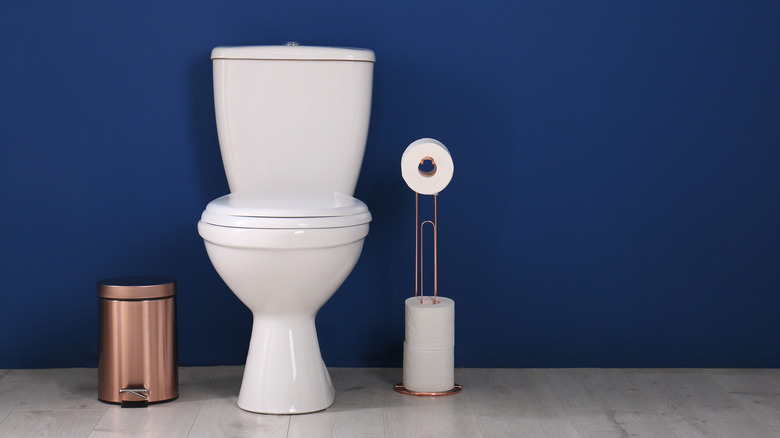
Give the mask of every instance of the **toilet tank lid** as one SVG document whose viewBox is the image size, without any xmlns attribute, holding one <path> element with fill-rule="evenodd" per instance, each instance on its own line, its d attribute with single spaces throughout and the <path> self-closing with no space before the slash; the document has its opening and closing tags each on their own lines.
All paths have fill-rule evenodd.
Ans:
<svg viewBox="0 0 780 438">
<path fill-rule="evenodd" d="M 245 217 L 283 218 L 306 217 L 327 217 L 350 216 L 368 212 L 368 208 L 365 203 L 351 196 L 341 193 L 334 192 L 322 193 L 276 193 L 254 192 L 238 192 L 226 195 L 211 201 L 206 208 L 206 212 L 220 215 Z"/>
<path fill-rule="evenodd" d="M 281 45 L 277 46 L 249 46 L 217 47 L 212 50 L 211 59 L 243 59 L 266 60 L 331 60 L 375 62 L 375 55 L 373 51 L 368 49 L 333 47 L 324 47 L 293 45 Z"/>
</svg>

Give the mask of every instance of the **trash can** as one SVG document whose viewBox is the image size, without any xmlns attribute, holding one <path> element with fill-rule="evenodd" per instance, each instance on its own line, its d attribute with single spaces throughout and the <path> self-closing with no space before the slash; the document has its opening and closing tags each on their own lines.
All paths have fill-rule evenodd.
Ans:
<svg viewBox="0 0 780 438">
<path fill-rule="evenodd" d="M 176 284 L 173 279 L 157 277 L 123 277 L 102 280 L 97 283 L 99 313 L 98 397 L 100 401 L 130 407 L 144 407 L 151 403 L 170 401 L 178 397 L 178 373 L 176 335 Z"/>
</svg>

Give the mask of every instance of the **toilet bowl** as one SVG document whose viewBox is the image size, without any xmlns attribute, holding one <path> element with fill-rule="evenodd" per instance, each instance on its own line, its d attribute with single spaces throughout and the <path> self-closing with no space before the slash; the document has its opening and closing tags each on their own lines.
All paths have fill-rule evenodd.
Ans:
<svg viewBox="0 0 780 438">
<path fill-rule="evenodd" d="M 335 393 L 320 353 L 314 321 L 317 311 L 334 293 L 352 270 L 360 255 L 371 217 L 364 203 L 345 194 L 287 195 L 242 192 L 225 196 L 209 203 L 197 227 L 213 265 L 224 281 L 253 314 L 253 330 L 238 405 L 243 409 L 254 412 L 282 414 L 311 412 L 323 409 L 331 404 Z"/>
<path fill-rule="evenodd" d="M 197 227 L 214 268 L 234 294 L 249 308 L 253 315 L 252 333 L 238 403 L 243 410 L 270 414 L 298 414 L 326 409 L 333 402 L 335 391 L 321 355 L 314 320 L 319 309 L 334 294 L 358 261 L 372 216 L 365 204 L 353 197 L 363 157 L 369 121 L 374 54 L 371 50 L 292 45 L 280 46 L 218 47 L 212 50 L 215 106 L 220 150 L 231 193 L 209 202 Z"/>
</svg>

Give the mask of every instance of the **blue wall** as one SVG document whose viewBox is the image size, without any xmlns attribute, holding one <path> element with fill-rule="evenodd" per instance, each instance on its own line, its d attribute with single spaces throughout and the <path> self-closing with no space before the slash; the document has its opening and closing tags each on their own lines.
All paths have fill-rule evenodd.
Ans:
<svg viewBox="0 0 780 438">
<path fill-rule="evenodd" d="M 361 260 L 340 291 L 324 306 L 317 319 L 325 362 L 337 366 L 398 366 L 401 361 L 404 298 L 413 293 L 413 195 L 400 178 L 399 159 L 406 145 L 419 137 L 436 137 L 450 148 L 457 167 L 453 181 L 440 197 L 440 290 L 457 301 L 457 365 L 530 367 L 629 366 L 780 367 L 780 29 L 780 3 L 772 0 L 749 2 L 550 1 L 497 2 L 455 1 L 334 2 L 197 0 L 189 2 L 9 2 L 0 12 L 0 211 L 0 368 L 86 366 L 96 365 L 96 280 L 118 275 L 166 275 L 179 279 L 179 347 L 181 364 L 238 364 L 244 361 L 251 324 L 250 314 L 220 280 L 210 264 L 195 226 L 206 203 L 228 191 L 216 141 L 209 52 L 216 45 L 276 44 L 295 39 L 305 44 L 366 47 L 377 52 L 372 121 L 357 197 L 368 203 L 375 217 Z"/>
</svg>

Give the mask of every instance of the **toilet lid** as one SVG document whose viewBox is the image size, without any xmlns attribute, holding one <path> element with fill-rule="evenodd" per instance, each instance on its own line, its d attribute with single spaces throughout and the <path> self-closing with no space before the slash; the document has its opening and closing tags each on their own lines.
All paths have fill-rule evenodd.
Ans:
<svg viewBox="0 0 780 438">
<path fill-rule="evenodd" d="M 371 221 L 371 215 L 365 203 L 353 197 L 340 193 L 295 194 L 252 192 L 240 192 L 226 195 L 216 199 L 208 204 L 200 219 L 204 222 L 228 227 L 247 228 L 277 228 L 281 229 L 298 228 L 335 228 L 364 224 Z"/>
</svg>

